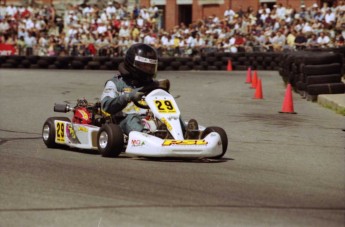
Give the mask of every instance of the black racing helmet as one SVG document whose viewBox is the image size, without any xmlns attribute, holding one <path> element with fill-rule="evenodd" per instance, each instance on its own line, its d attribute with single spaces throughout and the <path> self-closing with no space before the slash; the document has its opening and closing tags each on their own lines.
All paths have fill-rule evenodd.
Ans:
<svg viewBox="0 0 345 227">
<path fill-rule="evenodd" d="M 158 60 L 158 56 L 156 50 L 152 47 L 146 44 L 141 43 L 137 43 L 132 45 L 127 51 L 125 57 L 125 62 L 124 60 L 126 70 L 129 72 L 131 77 L 135 80 L 142 82 L 147 82 L 153 79 L 157 72 Z"/>
</svg>

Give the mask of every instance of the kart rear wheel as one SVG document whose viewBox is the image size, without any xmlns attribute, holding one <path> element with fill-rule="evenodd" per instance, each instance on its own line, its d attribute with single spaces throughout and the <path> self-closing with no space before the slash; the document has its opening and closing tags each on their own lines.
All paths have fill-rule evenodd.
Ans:
<svg viewBox="0 0 345 227">
<path fill-rule="evenodd" d="M 212 157 L 211 158 L 215 159 L 219 159 L 223 157 L 227 150 L 228 144 L 228 138 L 226 133 L 224 129 L 216 126 L 209 126 L 211 127 L 207 127 L 202 133 L 201 137 L 202 139 L 206 137 L 206 136 L 212 132 L 215 132 L 219 134 L 221 138 L 222 144 L 222 153 L 220 155 Z"/>
<path fill-rule="evenodd" d="M 97 140 L 98 149 L 99 151 L 103 157 L 115 157 L 119 155 L 122 151 L 124 146 L 124 137 L 122 129 L 118 125 L 114 124 L 104 124 L 100 129 L 98 133 Z"/>
<path fill-rule="evenodd" d="M 45 122 L 42 129 L 42 138 L 44 142 L 48 148 L 56 148 L 60 146 L 60 144 L 55 143 L 56 131 L 54 121 L 56 120 L 70 122 L 70 119 L 66 117 L 50 117 L 52 118 L 48 118 Z"/>
</svg>

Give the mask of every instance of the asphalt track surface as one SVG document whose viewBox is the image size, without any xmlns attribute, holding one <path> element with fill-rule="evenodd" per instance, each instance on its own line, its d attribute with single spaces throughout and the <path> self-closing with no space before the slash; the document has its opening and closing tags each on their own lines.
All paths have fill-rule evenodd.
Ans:
<svg viewBox="0 0 345 227">
<path fill-rule="evenodd" d="M 85 97 L 92 103 L 100 97 L 105 81 L 114 74 L 109 71 L 2 70 L 0 72 L 0 179 L 0 226 L 178 226 L 345 226 L 345 165 L 344 150 L 345 144 L 344 117 L 315 103 L 304 100 L 294 93 L 293 102 L 296 114 L 280 114 L 285 93 L 285 87 L 278 73 L 259 71 L 258 75 L 262 80 L 263 100 L 253 99 L 254 91 L 245 81 L 247 75 L 245 71 L 221 72 L 161 72 L 158 78 L 169 78 L 171 82 L 171 92 L 175 97 L 184 119 L 195 118 L 201 124 L 207 126 L 222 126 L 229 136 L 229 149 L 222 160 L 154 160 L 129 157 L 124 154 L 117 158 L 103 158 L 95 152 L 65 149 L 47 149 L 41 138 L 41 130 L 46 117 L 67 115 L 53 113 L 53 103 L 74 102 L 77 98 Z"/>
</svg>

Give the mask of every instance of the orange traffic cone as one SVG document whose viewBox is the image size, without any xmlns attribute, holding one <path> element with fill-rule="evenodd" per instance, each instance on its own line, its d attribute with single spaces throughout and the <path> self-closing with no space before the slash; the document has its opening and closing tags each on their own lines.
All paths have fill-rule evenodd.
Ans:
<svg viewBox="0 0 345 227">
<path fill-rule="evenodd" d="M 257 83 L 256 90 L 253 98 L 256 99 L 263 99 L 262 84 L 261 80 L 262 79 L 258 78 Z"/>
<path fill-rule="evenodd" d="M 247 71 L 247 73 L 246 82 L 244 83 L 252 83 L 251 67 L 249 67 Z"/>
<path fill-rule="evenodd" d="M 258 78 L 256 70 L 254 70 L 253 75 L 252 81 L 252 85 L 251 88 L 256 88 L 257 84 L 257 78 Z"/>
<path fill-rule="evenodd" d="M 283 103 L 282 109 L 283 110 L 278 113 L 285 113 L 296 114 L 296 112 L 294 112 L 293 102 L 292 95 L 292 91 L 291 84 L 288 84 L 287 87 Z"/>
<path fill-rule="evenodd" d="M 227 67 L 227 71 L 232 71 L 232 63 L 230 59 L 228 61 Z"/>
</svg>

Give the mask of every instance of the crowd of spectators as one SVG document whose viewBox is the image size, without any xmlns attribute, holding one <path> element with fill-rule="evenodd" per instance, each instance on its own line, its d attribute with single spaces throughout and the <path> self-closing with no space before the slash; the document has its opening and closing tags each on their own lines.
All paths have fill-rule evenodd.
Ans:
<svg viewBox="0 0 345 227">
<path fill-rule="evenodd" d="M 309 48 L 328 48 L 344 46 L 345 30 L 345 5 L 343 1 L 339 1 L 338 5 L 330 6 L 326 4 L 319 6 L 315 3 L 310 6 L 301 5 L 299 9 L 294 9 L 290 5 L 285 6 L 279 3 L 270 8 L 263 3 L 256 12 L 251 7 L 234 9 L 230 8 L 225 11 L 221 18 L 214 15 L 195 21 L 187 26 L 183 22 L 170 30 L 162 29 L 159 22 L 160 12 L 156 6 L 145 7 L 135 5 L 130 11 L 126 5 L 111 1 L 104 7 L 85 4 L 68 6 L 60 16 L 53 5 L 33 6 L 0 5 L 0 43 L 10 44 L 16 47 L 17 55 L 61 56 L 65 55 L 80 56 L 123 56 L 129 46 L 139 41 L 154 46 L 161 56 L 187 56 L 216 51 L 229 52 L 257 52 L 280 51 L 291 51 Z"/>
</svg>

